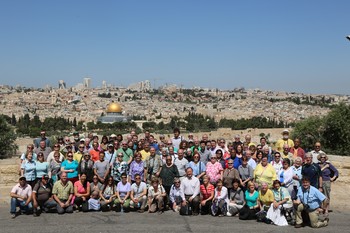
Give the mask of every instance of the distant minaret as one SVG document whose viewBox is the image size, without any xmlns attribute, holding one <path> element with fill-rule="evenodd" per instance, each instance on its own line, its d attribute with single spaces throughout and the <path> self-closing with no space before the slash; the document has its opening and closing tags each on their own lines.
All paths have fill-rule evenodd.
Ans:
<svg viewBox="0 0 350 233">
<path fill-rule="evenodd" d="M 107 89 L 107 85 L 106 81 L 103 80 L 102 83 L 102 87 L 103 89 Z"/>
</svg>

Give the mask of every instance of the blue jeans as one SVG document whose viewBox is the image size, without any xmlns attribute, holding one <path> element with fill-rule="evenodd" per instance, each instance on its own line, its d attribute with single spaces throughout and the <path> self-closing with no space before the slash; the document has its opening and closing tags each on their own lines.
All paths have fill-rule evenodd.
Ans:
<svg viewBox="0 0 350 233">
<path fill-rule="evenodd" d="M 27 206 L 25 205 L 26 201 L 21 201 L 16 198 L 11 198 L 11 208 L 10 212 L 11 214 L 15 214 L 16 212 L 16 207 L 20 207 L 20 210 L 23 212 L 29 213 L 29 212 L 32 208 L 32 203 L 30 202 Z"/>
</svg>

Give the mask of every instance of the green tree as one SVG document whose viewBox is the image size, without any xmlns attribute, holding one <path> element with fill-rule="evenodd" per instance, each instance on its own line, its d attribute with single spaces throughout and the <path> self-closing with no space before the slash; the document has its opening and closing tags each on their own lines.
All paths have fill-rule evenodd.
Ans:
<svg viewBox="0 0 350 233">
<path fill-rule="evenodd" d="M 14 143 L 16 139 L 16 136 L 13 129 L 6 121 L 4 117 L 0 116 L 0 133 L 1 131 L 0 138 L 0 159 L 2 159 L 10 157 L 15 154 L 17 147 L 18 146 Z"/>
</svg>

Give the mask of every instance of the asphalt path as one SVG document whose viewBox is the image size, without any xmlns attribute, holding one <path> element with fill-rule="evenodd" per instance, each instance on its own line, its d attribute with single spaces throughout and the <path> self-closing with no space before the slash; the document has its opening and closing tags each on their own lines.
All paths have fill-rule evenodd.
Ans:
<svg viewBox="0 0 350 233">
<path fill-rule="evenodd" d="M 4 205 L 0 205 L 0 233 L 40 232 L 55 233 L 63 232 L 78 233 L 88 233 L 101 232 L 105 233 L 112 232 L 186 232 L 221 232 L 225 233 L 230 232 L 263 232 L 261 233 L 270 232 L 350 232 L 350 211 L 341 212 L 337 210 L 330 214 L 330 219 L 329 226 L 318 229 L 314 229 L 307 227 L 296 229 L 292 226 L 280 227 L 263 223 L 259 223 L 253 220 L 247 221 L 240 220 L 236 217 L 189 216 L 182 216 L 172 211 L 167 211 L 162 214 L 137 213 L 135 212 L 130 213 L 100 212 L 78 213 L 59 215 L 55 213 L 45 213 L 38 217 L 34 217 L 31 215 L 21 215 L 12 220 L 9 211 L 9 206 Z"/>
</svg>

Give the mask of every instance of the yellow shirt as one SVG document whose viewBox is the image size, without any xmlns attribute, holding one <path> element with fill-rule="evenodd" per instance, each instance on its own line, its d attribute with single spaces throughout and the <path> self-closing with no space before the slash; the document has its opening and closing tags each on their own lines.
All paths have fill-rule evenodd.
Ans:
<svg viewBox="0 0 350 233">
<path fill-rule="evenodd" d="M 260 187 L 262 182 L 266 182 L 268 184 L 269 188 L 272 188 L 272 185 L 273 181 L 277 179 L 277 176 L 276 171 L 272 165 L 268 163 L 266 167 L 264 167 L 260 164 L 258 164 L 255 169 L 254 172 L 254 180 Z"/>
<path fill-rule="evenodd" d="M 288 144 L 289 148 L 290 148 L 294 147 L 294 143 L 293 140 L 289 139 L 288 140 L 280 139 L 276 142 L 276 150 L 281 153 L 283 152 L 283 146 L 286 144 Z"/>
<path fill-rule="evenodd" d="M 74 153 L 73 158 L 73 160 L 77 161 L 79 163 L 80 162 L 83 155 L 83 154 L 78 151 L 79 152 Z"/>
<path fill-rule="evenodd" d="M 150 151 L 146 152 L 145 150 L 141 150 L 140 153 L 142 157 L 142 161 L 145 161 L 150 155 Z"/>
<path fill-rule="evenodd" d="M 263 204 L 261 205 L 267 206 L 269 207 L 274 200 L 274 196 L 272 191 L 269 188 L 265 194 L 262 194 L 260 189 L 259 193 L 259 197 L 258 200 Z"/>
</svg>

